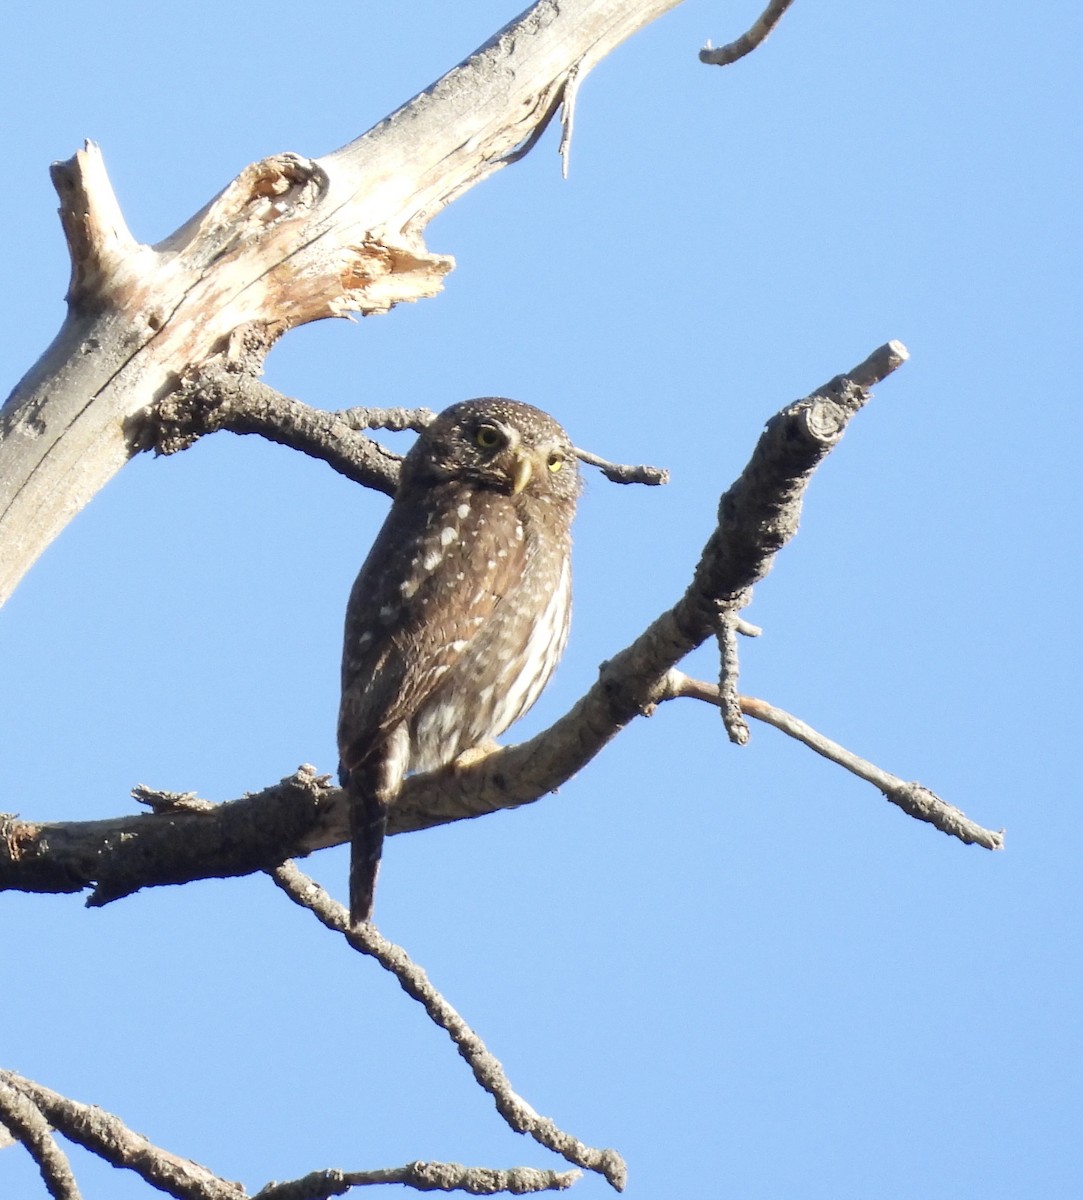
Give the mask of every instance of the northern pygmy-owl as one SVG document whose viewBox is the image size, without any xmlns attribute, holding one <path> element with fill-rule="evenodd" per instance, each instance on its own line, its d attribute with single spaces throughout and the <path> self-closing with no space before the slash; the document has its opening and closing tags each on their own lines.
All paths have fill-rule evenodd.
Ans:
<svg viewBox="0 0 1083 1200">
<path fill-rule="evenodd" d="M 563 427 L 538 408 L 503 398 L 484 398 L 456 404 L 439 415 L 421 434 L 405 459 L 393 504 L 351 591 L 346 614 L 338 737 L 341 779 L 349 794 L 351 834 L 350 908 L 353 925 L 369 919 L 388 812 L 407 772 L 436 770 L 503 731 L 535 702 L 559 660 L 567 638 L 571 601 L 570 527 L 580 486 L 575 452 Z"/>
</svg>

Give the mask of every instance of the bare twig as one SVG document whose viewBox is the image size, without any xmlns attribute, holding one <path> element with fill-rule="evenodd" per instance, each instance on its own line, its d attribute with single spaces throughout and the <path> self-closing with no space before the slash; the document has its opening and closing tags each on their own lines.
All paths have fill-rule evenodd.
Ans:
<svg viewBox="0 0 1083 1200">
<path fill-rule="evenodd" d="M 37 1165 L 50 1196 L 57 1200 L 81 1200 L 81 1196 L 67 1157 L 53 1139 L 50 1125 L 34 1102 L 22 1091 L 7 1081 L 0 1071 L 0 1130 L 5 1129 L 24 1146 Z"/>
<path fill-rule="evenodd" d="M 419 432 L 428 426 L 437 415 L 433 410 L 423 407 L 411 409 L 403 407 L 377 408 L 371 407 L 352 407 L 338 412 L 338 416 L 354 430 L 379 429 L 394 432 L 414 431 Z"/>
<path fill-rule="evenodd" d="M 737 39 L 719 48 L 713 48 L 710 42 L 699 53 L 700 62 L 711 65 L 728 65 L 747 55 L 763 43 L 776 26 L 792 3 L 792 0 L 769 0 L 771 1 L 752 27 Z"/>
<path fill-rule="evenodd" d="M 317 1171 L 295 1181 L 270 1184 L 255 1195 L 252 1200 L 323 1200 L 343 1194 L 353 1187 L 386 1184 L 400 1184 L 422 1191 L 465 1191 L 472 1195 L 493 1195 L 506 1192 L 517 1195 L 568 1189 L 580 1176 L 580 1171 L 559 1172 L 522 1167 L 505 1170 L 465 1166 L 455 1163 L 416 1161 L 397 1168 L 359 1172 L 335 1170 Z"/>
<path fill-rule="evenodd" d="M 626 1179 L 626 1165 L 616 1150 L 591 1148 L 558 1128 L 549 1118 L 543 1117 L 513 1091 L 501 1065 L 453 1007 L 434 988 L 423 969 L 413 962 L 402 948 L 385 939 L 371 923 L 351 930 L 346 909 L 290 862 L 269 872 L 273 880 L 294 902 L 312 912 L 324 926 L 341 934 L 353 948 L 376 959 L 385 969 L 393 973 L 404 991 L 423 1006 L 431 1019 L 447 1033 L 471 1069 L 479 1085 L 492 1096 L 499 1113 L 514 1131 L 526 1134 L 576 1166 L 602 1174 L 617 1191 L 622 1190 Z"/>
<path fill-rule="evenodd" d="M 888 800 L 914 818 L 927 822 L 943 832 L 964 842 L 992 850 L 1004 849 L 1004 832 L 987 829 L 970 820 L 960 809 L 946 802 L 919 783 L 903 780 L 855 754 L 817 731 L 799 718 L 760 699 L 741 695 L 738 699 L 741 712 L 776 728 L 878 788 Z M 724 701 L 718 687 L 710 683 L 688 677 L 674 668 L 669 674 L 668 698 L 690 697 L 721 707 Z"/>
<path fill-rule="evenodd" d="M 576 457 L 582 462 L 599 468 L 605 477 L 613 482 L 622 484 L 635 483 L 655 486 L 668 484 L 670 476 L 667 469 L 644 465 L 624 465 L 612 463 L 590 452 L 576 447 L 575 451 Z"/>
<path fill-rule="evenodd" d="M 867 390 L 879 384 L 908 360 L 909 352 L 901 342 L 893 339 L 877 348 L 864 360 L 848 372 L 844 378 L 862 389 Z M 820 391 L 829 392 L 837 381 L 833 380 Z"/>
<path fill-rule="evenodd" d="M 739 657 L 737 647 L 737 626 L 739 609 L 750 601 L 750 589 L 719 606 L 716 634 L 720 653 L 720 669 L 718 689 L 720 710 L 724 726 L 730 741 L 738 745 L 746 745 L 751 733 L 742 715 L 738 695 L 739 673 Z"/>
</svg>

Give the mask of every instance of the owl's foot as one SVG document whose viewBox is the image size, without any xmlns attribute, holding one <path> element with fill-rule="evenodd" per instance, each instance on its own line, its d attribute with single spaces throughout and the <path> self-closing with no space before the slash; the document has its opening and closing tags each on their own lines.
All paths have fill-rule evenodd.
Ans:
<svg viewBox="0 0 1083 1200">
<path fill-rule="evenodd" d="M 463 751 L 450 764 L 451 769 L 457 771 L 466 769 L 486 758 L 502 748 L 495 739 L 488 738 L 480 743 Z"/>
</svg>

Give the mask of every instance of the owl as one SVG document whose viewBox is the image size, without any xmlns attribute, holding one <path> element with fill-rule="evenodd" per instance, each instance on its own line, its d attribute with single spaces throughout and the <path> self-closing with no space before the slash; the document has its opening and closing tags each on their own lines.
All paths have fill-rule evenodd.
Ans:
<svg viewBox="0 0 1083 1200">
<path fill-rule="evenodd" d="M 542 410 L 508 399 L 483 397 L 446 408 L 423 432 L 404 460 L 394 502 L 351 591 L 346 612 L 338 735 L 341 780 L 349 796 L 351 841 L 350 908 L 352 926 L 369 920 L 388 813 L 408 772 L 437 770 L 501 733 L 535 702 L 558 662 L 567 640 L 571 606 L 570 530 L 581 482 L 574 450 L 564 429 Z"/>
</svg>

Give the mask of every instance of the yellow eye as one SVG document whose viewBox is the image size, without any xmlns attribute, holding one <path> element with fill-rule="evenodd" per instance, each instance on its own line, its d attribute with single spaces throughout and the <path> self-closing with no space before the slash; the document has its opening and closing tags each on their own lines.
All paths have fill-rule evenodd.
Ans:
<svg viewBox="0 0 1083 1200">
<path fill-rule="evenodd" d="M 547 464 L 549 472 L 556 473 L 562 469 L 564 462 L 563 457 L 558 453 L 552 453 L 549 457 Z"/>
<path fill-rule="evenodd" d="M 478 427 L 475 433 L 475 442 L 477 446 L 483 449 L 493 449 L 501 443 L 502 437 L 498 429 L 491 425 L 485 424 Z"/>
</svg>

